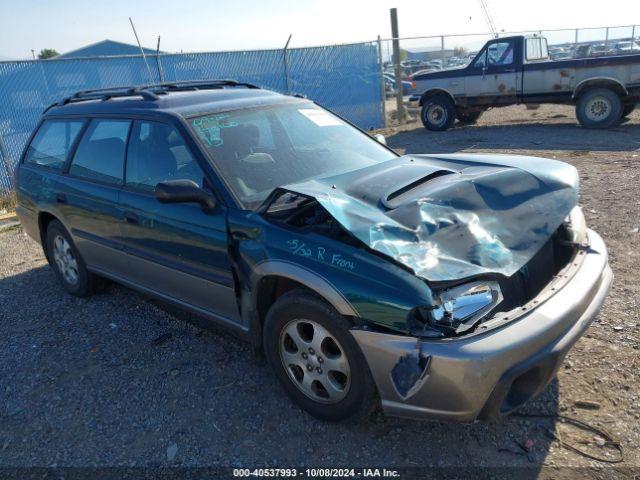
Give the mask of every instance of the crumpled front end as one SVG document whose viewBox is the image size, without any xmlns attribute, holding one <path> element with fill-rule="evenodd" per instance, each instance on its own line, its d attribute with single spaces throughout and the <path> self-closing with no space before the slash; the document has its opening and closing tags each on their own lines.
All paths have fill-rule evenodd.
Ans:
<svg viewBox="0 0 640 480">
<path fill-rule="evenodd" d="M 287 186 L 282 189 L 314 198 L 348 231 L 370 248 L 409 268 L 418 276 L 432 282 L 449 282 L 489 274 L 511 276 L 526 264 L 542 247 L 559 227 L 578 201 L 578 176 L 573 166 L 556 161 L 526 157 L 459 155 L 442 155 L 437 157 L 421 156 L 407 156 L 343 175 Z"/>
<path fill-rule="evenodd" d="M 443 340 L 433 340 L 409 336 L 395 335 L 366 328 L 353 329 L 352 333 L 366 357 L 378 388 L 383 408 L 387 414 L 401 416 L 467 422 L 479 419 L 494 420 L 511 412 L 541 392 L 553 378 L 568 351 L 586 330 L 599 312 L 613 279 L 613 275 L 607 261 L 607 252 L 603 241 L 594 231 L 588 231 L 590 247 L 579 251 L 575 259 L 533 300 L 513 313 L 516 317 L 502 328 L 480 332 L 474 336 Z"/>
</svg>

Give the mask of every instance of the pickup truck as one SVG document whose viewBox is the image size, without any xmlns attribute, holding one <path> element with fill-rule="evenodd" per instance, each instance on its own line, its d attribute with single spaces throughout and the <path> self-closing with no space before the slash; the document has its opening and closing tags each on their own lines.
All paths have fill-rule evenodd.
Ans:
<svg viewBox="0 0 640 480">
<path fill-rule="evenodd" d="M 484 111 L 491 108 L 523 103 L 528 104 L 554 103 L 575 105 L 577 119 L 584 128 L 609 128 L 631 113 L 640 99 L 640 53 L 612 56 L 552 61 L 549 56 L 546 38 L 538 36 L 512 36 L 493 39 L 485 44 L 467 67 L 429 73 L 414 77 L 417 93 L 410 98 L 410 105 L 421 109 L 421 119 L 427 130 L 444 131 L 452 127 L 456 119 L 463 124 L 474 124 Z"/>
</svg>

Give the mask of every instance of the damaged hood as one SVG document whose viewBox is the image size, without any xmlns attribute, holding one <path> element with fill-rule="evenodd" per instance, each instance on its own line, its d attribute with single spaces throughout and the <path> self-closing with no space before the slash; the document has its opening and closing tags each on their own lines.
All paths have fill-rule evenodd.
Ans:
<svg viewBox="0 0 640 480">
<path fill-rule="evenodd" d="M 534 157 L 495 155 L 452 154 L 448 155 L 409 155 L 343 174 L 286 186 L 281 189 L 315 198 L 342 226 L 369 247 L 412 269 L 416 275 L 432 282 L 453 281 L 484 274 L 512 275 L 525 265 L 553 234 L 576 204 L 578 196 L 578 176 L 575 168 L 565 163 Z"/>
</svg>

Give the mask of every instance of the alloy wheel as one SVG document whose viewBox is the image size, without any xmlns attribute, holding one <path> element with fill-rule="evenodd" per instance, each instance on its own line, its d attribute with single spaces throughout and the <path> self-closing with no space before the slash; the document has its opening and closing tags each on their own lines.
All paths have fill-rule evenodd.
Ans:
<svg viewBox="0 0 640 480">
<path fill-rule="evenodd" d="M 77 261 L 71 249 L 70 245 L 64 237 L 60 235 L 56 235 L 53 244 L 53 257 L 59 271 L 66 282 L 72 285 L 77 284 L 79 275 Z"/>
<path fill-rule="evenodd" d="M 349 362 L 344 350 L 336 338 L 325 328 L 315 321 L 304 319 L 294 319 L 285 326 L 280 335 L 279 347 L 281 361 L 288 375 L 298 389 L 310 398 L 321 403 L 332 404 L 341 401 L 348 393 L 351 381 L 351 372 Z"/>
</svg>

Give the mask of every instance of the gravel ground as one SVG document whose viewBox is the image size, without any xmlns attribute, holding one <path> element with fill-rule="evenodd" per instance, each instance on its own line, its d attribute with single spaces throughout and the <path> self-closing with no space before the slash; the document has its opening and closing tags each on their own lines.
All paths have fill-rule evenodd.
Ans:
<svg viewBox="0 0 640 480">
<path fill-rule="evenodd" d="M 580 475 L 598 478 L 627 475 L 625 468 L 640 468 L 639 330 L 640 212 L 638 164 L 640 160 L 640 116 L 635 112 L 630 122 L 608 131 L 587 131 L 576 126 L 571 108 L 546 106 L 534 111 L 515 106 L 487 113 L 477 125 L 435 134 L 415 124 L 385 131 L 390 147 L 410 153 L 484 151 L 545 156 L 570 162 L 579 169 L 582 181 L 581 201 L 589 224 L 606 239 L 616 280 L 601 315 L 569 355 L 557 379 L 538 399 L 525 406 L 522 416 L 511 416 L 499 423 L 463 425 L 387 418 L 378 413 L 358 425 L 325 423 L 312 418 L 292 404 L 278 386 L 268 367 L 253 358 L 250 348 L 226 334 L 205 332 L 171 315 L 132 291 L 113 284 L 90 299 L 77 299 L 64 293 L 47 265 L 39 246 L 16 227 L 0 232 L 0 320 L 4 333 L 0 339 L 0 467 L 19 466 L 249 466 L 376 466 L 399 467 L 470 466 L 523 467 L 546 478 L 571 478 L 581 468 Z M 616 451 L 596 444 L 593 435 L 534 414 L 573 416 L 605 429 L 625 447 L 625 462 L 614 467 L 584 458 L 560 446 L 547 435 L 547 428 L 595 455 L 614 458 Z M 596 402 L 596 409 L 577 408 L 576 401 Z M 520 446 L 531 441 L 528 455 Z"/>
</svg>

